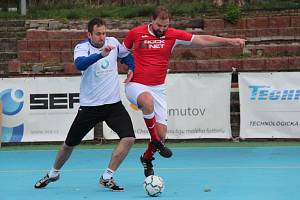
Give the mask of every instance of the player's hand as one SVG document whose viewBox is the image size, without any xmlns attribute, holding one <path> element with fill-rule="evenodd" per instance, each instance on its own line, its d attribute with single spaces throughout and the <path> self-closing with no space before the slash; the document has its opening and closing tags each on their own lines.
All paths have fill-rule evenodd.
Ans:
<svg viewBox="0 0 300 200">
<path fill-rule="evenodd" d="M 128 70 L 127 75 L 127 77 L 124 81 L 124 83 L 127 83 L 131 81 L 133 77 L 133 71 L 132 70 Z"/>
<path fill-rule="evenodd" d="M 109 55 L 110 51 L 115 48 L 113 45 L 106 45 L 108 46 L 104 46 L 102 49 L 101 55 L 104 57 L 107 57 L 105 56 Z"/>
<path fill-rule="evenodd" d="M 245 39 L 237 38 L 232 38 L 228 39 L 228 42 L 230 45 L 239 46 L 242 48 L 246 47 L 245 46 L 246 39 L 245 41 Z"/>
</svg>

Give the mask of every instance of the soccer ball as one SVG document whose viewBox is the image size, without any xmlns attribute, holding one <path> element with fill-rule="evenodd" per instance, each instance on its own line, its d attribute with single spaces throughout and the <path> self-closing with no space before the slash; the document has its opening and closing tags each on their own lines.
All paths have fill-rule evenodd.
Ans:
<svg viewBox="0 0 300 200">
<path fill-rule="evenodd" d="M 164 182 L 162 178 L 158 176 L 153 175 L 149 175 L 144 181 L 144 188 L 146 192 L 149 196 L 155 197 L 160 195 L 164 190 Z"/>
</svg>

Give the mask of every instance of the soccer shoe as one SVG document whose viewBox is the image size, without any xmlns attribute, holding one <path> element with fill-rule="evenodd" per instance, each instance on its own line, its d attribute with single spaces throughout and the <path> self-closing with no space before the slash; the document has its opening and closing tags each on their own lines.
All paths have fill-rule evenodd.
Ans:
<svg viewBox="0 0 300 200">
<path fill-rule="evenodd" d="M 114 180 L 113 178 L 109 179 L 105 180 L 107 179 L 103 179 L 102 175 L 99 182 L 100 184 L 100 185 L 106 188 L 109 188 L 111 191 L 120 192 L 124 191 L 124 188 L 117 185 L 117 184 Z"/>
<path fill-rule="evenodd" d="M 166 158 L 168 158 L 172 156 L 172 151 L 161 142 L 160 141 L 152 140 L 151 143 L 155 149 L 156 150 L 158 151 L 160 155 Z"/>
<path fill-rule="evenodd" d="M 151 175 L 154 175 L 153 164 L 152 165 L 152 160 L 153 160 L 156 158 L 152 158 L 149 160 L 144 159 L 142 155 L 140 158 L 140 160 L 144 168 L 144 173 L 145 177 L 147 177 Z"/>
<path fill-rule="evenodd" d="M 37 189 L 46 187 L 50 182 L 54 182 L 58 180 L 59 180 L 60 176 L 60 175 L 55 176 L 57 177 L 52 177 L 50 178 L 48 174 L 47 175 L 38 181 L 34 186 L 36 189 L 37 187 Z"/>
</svg>

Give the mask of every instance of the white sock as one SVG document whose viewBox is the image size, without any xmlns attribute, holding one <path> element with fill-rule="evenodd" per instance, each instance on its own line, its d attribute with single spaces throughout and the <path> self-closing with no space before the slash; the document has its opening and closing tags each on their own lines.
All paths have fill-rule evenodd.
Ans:
<svg viewBox="0 0 300 200">
<path fill-rule="evenodd" d="M 153 112 L 147 115 L 143 114 L 143 117 L 146 119 L 152 119 L 155 115 L 155 113 Z"/>
<path fill-rule="evenodd" d="M 107 168 L 103 174 L 103 176 L 102 174 L 103 179 L 108 180 L 106 179 L 111 179 L 113 177 L 114 171 L 108 168 Z"/>
<path fill-rule="evenodd" d="M 58 176 L 60 172 L 60 170 L 58 170 L 52 167 L 48 174 L 50 178 Z"/>
</svg>

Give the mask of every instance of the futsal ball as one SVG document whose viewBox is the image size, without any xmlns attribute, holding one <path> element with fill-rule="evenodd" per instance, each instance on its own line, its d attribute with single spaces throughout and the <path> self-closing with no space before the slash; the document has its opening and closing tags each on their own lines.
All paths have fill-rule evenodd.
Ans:
<svg viewBox="0 0 300 200">
<path fill-rule="evenodd" d="M 144 181 L 144 188 L 146 192 L 149 196 L 156 197 L 160 195 L 164 190 L 164 182 L 162 178 L 158 176 L 153 175 L 149 175 Z"/>
</svg>

